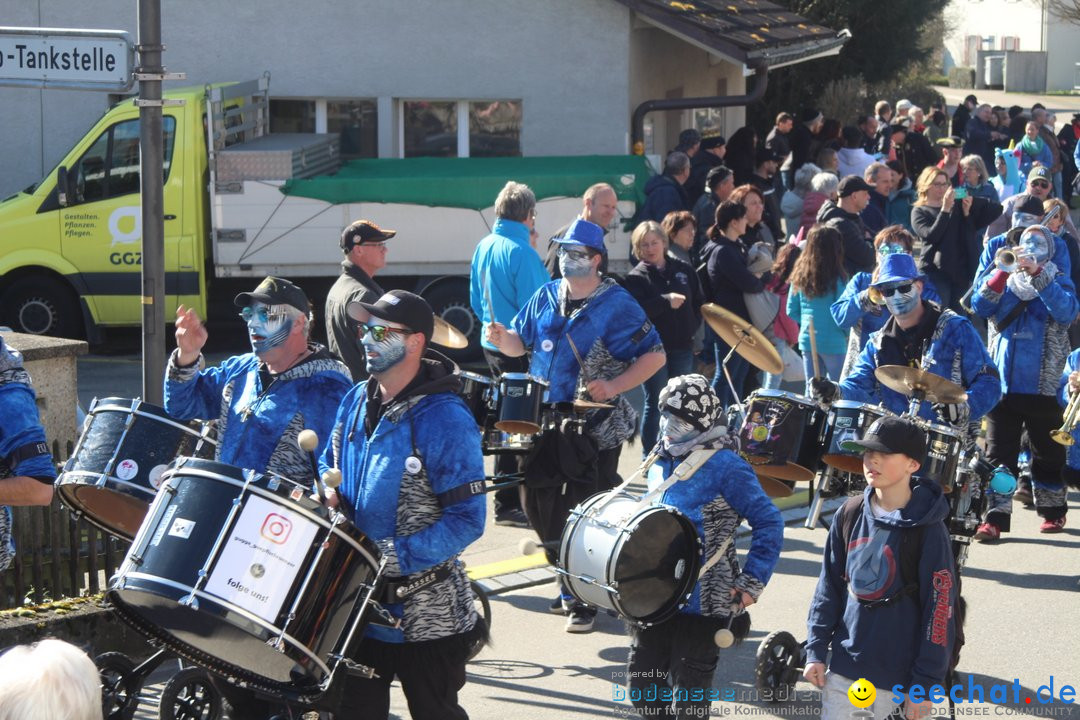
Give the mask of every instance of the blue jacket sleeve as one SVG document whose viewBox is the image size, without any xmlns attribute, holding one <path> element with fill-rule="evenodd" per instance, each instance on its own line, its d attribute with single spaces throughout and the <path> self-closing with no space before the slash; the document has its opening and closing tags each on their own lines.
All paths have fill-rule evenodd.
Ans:
<svg viewBox="0 0 1080 720">
<path fill-rule="evenodd" d="M 837 326 L 843 330 L 850 330 L 859 322 L 865 313 L 859 300 L 859 293 L 869 286 L 870 273 L 858 272 L 850 279 L 839 298 L 830 307 L 830 313 Z"/>
<path fill-rule="evenodd" d="M 963 384 L 967 388 L 970 419 L 975 420 L 981 418 L 999 402 L 1001 397 L 1001 382 L 997 367 L 974 327 L 970 322 L 961 319 L 951 324 L 959 334 L 958 344 L 962 367 Z"/>
<path fill-rule="evenodd" d="M 783 521 L 779 510 L 765 493 L 749 465 L 732 452 L 731 458 L 722 480 L 721 491 L 725 499 L 740 516 L 746 518 L 752 529 L 751 546 L 742 568 L 742 573 L 758 580 L 763 585 L 768 583 L 777 564 L 783 543 Z M 736 578 L 736 587 L 745 590 L 750 589 Z"/>
<path fill-rule="evenodd" d="M 1068 257 L 1066 251 L 1063 261 L 1066 265 L 1063 269 L 1059 267 L 1060 271 L 1057 276 L 1041 283 L 1039 275 L 1032 279 L 1032 285 L 1038 290 L 1039 298 L 1044 304 L 1055 321 L 1064 325 L 1071 324 L 1076 317 L 1080 304 L 1077 299 L 1076 291 L 1069 273 Z M 1057 264 L 1058 256 L 1053 260 Z"/>
<path fill-rule="evenodd" d="M 0 429 L 0 461 L 11 466 L 12 475 L 52 480 L 56 478 L 57 473 L 51 454 L 47 452 L 27 457 L 12 465 L 7 459 L 13 452 L 27 446 L 40 445 L 47 447 L 47 441 L 44 429 L 40 423 L 38 410 L 35 400 L 35 392 L 29 385 L 19 382 L 10 382 L 0 386 L 0 415 L 3 419 Z"/>
<path fill-rule="evenodd" d="M 860 402 L 876 402 L 878 393 L 877 381 L 874 372 L 877 366 L 876 347 L 873 341 L 868 341 L 860 352 L 849 373 L 840 383 L 841 396 L 845 400 Z"/>
<path fill-rule="evenodd" d="M 486 279 L 481 276 L 480 265 L 480 245 L 474 252 L 470 267 L 470 307 L 477 317 L 483 322 L 485 319 L 485 303 L 483 297 L 483 284 Z"/>
<path fill-rule="evenodd" d="M 249 356 L 240 356 L 229 358 L 217 367 L 196 370 L 203 362 L 202 355 L 193 368 L 179 368 L 175 365 L 176 351 L 169 357 L 164 388 L 164 403 L 166 412 L 176 418 L 185 420 L 196 419 L 216 419 L 220 416 L 222 391 L 232 374 L 238 361 Z"/>
<path fill-rule="evenodd" d="M 1057 398 L 1062 408 L 1068 406 L 1069 397 L 1067 392 L 1068 380 L 1071 373 L 1076 371 L 1080 365 L 1080 348 L 1071 352 L 1067 359 L 1066 364 L 1059 381 Z"/>
<path fill-rule="evenodd" d="M 520 248 L 515 254 L 517 265 L 514 278 L 516 294 L 516 308 L 523 308 L 539 288 L 551 280 L 540 258 L 532 248 Z"/>
<path fill-rule="evenodd" d="M 826 662 L 830 645 L 836 630 L 842 620 L 847 599 L 846 583 L 843 578 L 845 570 L 843 563 L 846 558 L 846 548 L 842 548 L 841 523 L 835 520 L 830 527 L 825 546 L 819 578 L 812 600 L 808 617 L 808 627 L 806 647 L 806 662 Z"/>
<path fill-rule="evenodd" d="M 955 639 L 955 618 L 953 610 L 956 606 L 957 594 L 957 578 L 947 529 L 941 522 L 925 526 L 919 566 L 920 594 L 922 613 L 919 650 L 916 656 L 908 687 L 918 683 L 925 688 L 944 683 Z"/>
<path fill-rule="evenodd" d="M 1004 236 L 998 236 L 990 240 L 985 244 L 981 255 L 973 284 L 975 291 L 972 295 L 971 305 L 976 315 L 985 318 L 993 317 L 1000 305 L 1003 295 L 990 290 L 986 285 L 986 281 L 995 267 L 994 260 L 997 251 L 1004 243 Z"/>
<path fill-rule="evenodd" d="M 474 482 L 483 483 L 484 473 L 479 433 L 453 433 L 452 428 L 470 427 L 474 421 L 462 402 L 456 400 L 446 404 L 447 410 L 437 423 L 417 423 L 418 440 L 424 449 L 429 481 L 433 492 L 438 495 Z M 401 573 L 407 575 L 422 571 L 444 562 L 457 555 L 481 536 L 485 525 L 486 497 L 482 492 L 443 506 L 441 517 L 429 526 L 411 535 L 395 537 L 393 541 Z"/>
<path fill-rule="evenodd" d="M 801 327 L 802 323 L 801 306 L 801 292 L 791 289 L 789 292 L 786 303 L 786 313 L 795 323 Z"/>
</svg>

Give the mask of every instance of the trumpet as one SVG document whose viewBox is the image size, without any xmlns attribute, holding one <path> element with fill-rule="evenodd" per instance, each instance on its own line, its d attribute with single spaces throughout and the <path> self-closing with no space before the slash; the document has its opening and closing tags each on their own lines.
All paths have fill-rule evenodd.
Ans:
<svg viewBox="0 0 1080 720">
<path fill-rule="evenodd" d="M 881 306 L 885 306 L 885 300 L 880 291 L 876 287 L 870 286 L 867 291 L 867 294 L 870 301 L 875 304 Z"/>
<path fill-rule="evenodd" d="M 1061 427 L 1050 432 L 1051 438 L 1056 442 L 1065 446 L 1071 446 L 1076 442 L 1072 434 L 1077 425 L 1078 417 L 1080 414 L 1080 393 L 1076 393 L 1071 398 L 1064 414 L 1064 420 Z"/>
<path fill-rule="evenodd" d="M 1011 273 L 1017 271 L 1017 258 L 1015 252 L 1011 249 L 1007 247 L 1002 247 L 997 252 L 995 259 L 995 263 L 998 268 L 1006 272 Z"/>
</svg>

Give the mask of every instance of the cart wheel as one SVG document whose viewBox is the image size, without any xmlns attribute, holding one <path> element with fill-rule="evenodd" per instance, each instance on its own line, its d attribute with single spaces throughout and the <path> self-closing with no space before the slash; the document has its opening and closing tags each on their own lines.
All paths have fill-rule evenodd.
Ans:
<svg viewBox="0 0 1080 720">
<path fill-rule="evenodd" d="M 778 702 L 791 697 L 792 690 L 799 677 L 799 671 L 804 662 L 804 650 L 791 634 L 785 631 L 774 631 L 763 640 L 757 649 L 755 671 L 756 685 L 763 699 L 769 702 Z"/>
<path fill-rule="evenodd" d="M 167 682 L 161 693 L 159 711 L 159 720 L 220 720 L 223 713 L 223 699 L 219 691 L 211 683 L 209 674 L 205 670 L 195 667 L 189 667 L 181 670 Z"/>
<path fill-rule="evenodd" d="M 140 687 L 133 674 L 135 663 L 122 652 L 108 652 L 97 656 L 94 661 L 99 672 L 102 684 L 102 697 L 103 715 L 106 720 L 131 720 L 138 706 Z"/>
<path fill-rule="evenodd" d="M 491 606 L 486 591 L 475 581 L 471 581 L 470 584 L 476 599 L 477 610 L 480 615 L 480 619 L 485 625 L 486 631 L 482 637 L 476 640 L 470 649 L 466 660 L 471 660 L 477 656 L 486 644 L 486 640 L 491 631 Z"/>
</svg>

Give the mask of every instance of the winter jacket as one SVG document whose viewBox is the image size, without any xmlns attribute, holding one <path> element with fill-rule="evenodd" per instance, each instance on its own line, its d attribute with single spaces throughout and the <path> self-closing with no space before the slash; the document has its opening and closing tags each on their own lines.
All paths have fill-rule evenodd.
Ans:
<svg viewBox="0 0 1080 720">
<path fill-rule="evenodd" d="M 785 232 L 788 237 L 793 236 L 797 234 L 801 221 L 804 208 L 804 196 L 797 191 L 789 191 L 784 193 L 780 206 L 781 211 L 784 217 Z"/>
<path fill-rule="evenodd" d="M 778 275 L 769 281 L 766 286 L 766 291 L 773 293 L 779 297 L 779 310 L 772 326 L 772 331 L 776 338 L 781 340 L 794 347 L 798 343 L 799 326 L 787 313 L 787 300 L 790 290 L 790 283 L 786 282 L 781 284 Z"/>
<path fill-rule="evenodd" d="M 1044 140 L 1042 146 L 1035 154 L 1029 153 L 1022 145 L 1018 144 L 1021 150 L 1019 165 L 1020 173 L 1026 178 L 1035 162 L 1037 162 L 1049 169 L 1053 162 L 1053 155 L 1050 147 Z"/>
<path fill-rule="evenodd" d="M 968 121 L 965 127 L 963 154 L 968 155 L 974 154 L 982 158 L 988 168 L 993 167 L 994 154 L 991 145 L 991 136 L 992 130 L 988 123 L 984 122 L 977 116 L 972 116 Z"/>
<path fill-rule="evenodd" d="M 919 259 L 919 265 L 922 272 L 933 271 L 942 272 L 959 292 L 954 295 L 958 297 L 968 288 L 977 266 L 981 247 L 980 232 L 1001 214 L 1001 206 L 997 202 L 975 197 L 972 202 L 969 214 L 965 216 L 959 201 L 955 202 L 950 212 L 926 205 L 915 206 L 912 210 L 911 221 L 914 232 L 922 241 L 923 249 Z"/>
<path fill-rule="evenodd" d="M 905 186 L 890 193 L 887 203 L 886 226 L 893 225 L 900 225 L 910 231 L 911 227 L 911 212 L 916 199 L 916 194 L 909 180 L 905 179 Z"/>
<path fill-rule="evenodd" d="M 702 258 L 706 264 L 709 286 L 704 292 L 708 300 L 738 315 L 745 320 L 750 321 L 749 313 L 743 297 L 744 293 L 756 293 L 764 291 L 765 282 L 750 272 L 747 267 L 747 247 L 738 241 L 732 241 L 722 236 L 718 242 L 710 241 L 702 251 Z"/>
<path fill-rule="evenodd" d="M 1014 206 L 1019 195 L 1015 195 L 1006 199 L 1003 203 L 1003 211 L 1001 215 L 989 225 L 985 233 L 986 237 L 991 238 L 1005 233 L 1011 228 Z M 1071 214 L 1066 214 L 1064 230 L 1075 237 L 1080 237 L 1080 233 L 1075 226 L 1071 218 Z"/>
<path fill-rule="evenodd" d="M 997 191 L 999 201 L 1003 203 L 1008 199 L 1023 191 L 1024 187 L 1024 182 L 1019 172 L 1019 157 L 1020 153 L 1019 149 L 1009 150 L 996 149 L 995 157 L 1003 158 L 1006 168 L 1005 176 L 998 174 L 989 181 Z M 993 233 L 998 234 L 1004 230 Z"/>
<path fill-rule="evenodd" d="M 926 329 L 929 339 L 926 351 L 921 354 L 920 366 L 926 370 L 946 378 L 967 389 L 970 420 L 982 417 L 997 404 L 1002 393 L 997 368 L 974 327 L 967 319 L 947 309 L 943 310 L 923 302 L 927 312 L 941 313 L 935 319 L 929 313 L 923 322 L 934 324 Z M 850 372 L 840 383 L 840 395 L 845 400 L 881 404 L 894 413 L 903 414 L 910 404 L 907 397 L 881 384 L 873 373 L 877 368 L 886 365 L 910 365 L 896 340 L 898 329 L 894 318 L 890 317 L 881 330 L 872 333 Z M 919 417 L 939 422 L 930 403 L 922 403 Z"/>
<path fill-rule="evenodd" d="M 694 205 L 692 211 L 696 224 L 695 240 L 692 250 L 692 257 L 696 258 L 700 257 L 700 252 L 707 242 L 707 233 L 710 227 L 715 224 L 715 214 L 717 206 L 716 197 L 711 191 L 702 194 Z"/>
<path fill-rule="evenodd" d="M 531 352 L 530 374 L 549 383 L 546 403 L 573 402 L 581 373 L 588 378 L 609 380 L 619 375 L 644 353 L 663 351 L 661 338 L 641 307 L 629 292 L 608 279 L 603 281 L 582 306 L 567 316 L 565 311 L 567 298 L 564 281 L 552 281 L 540 288 L 512 321 L 512 328 Z M 625 396 L 621 395 L 606 402 L 616 405 L 614 410 L 602 410 L 586 415 L 586 426 L 602 450 L 617 446 L 631 436 L 635 430 L 637 415 Z M 572 339 L 581 359 L 579 364 L 567 337 Z"/>
<path fill-rule="evenodd" d="M 460 383 L 452 361 L 429 351 L 420 370 L 424 375 L 417 388 L 394 399 L 377 418 L 370 433 L 365 426 L 370 402 L 379 402 L 375 380 L 356 385 L 341 402 L 333 421 L 331 442 L 320 458 L 320 472 L 335 466 L 342 472 L 342 482 L 337 491 L 343 510 L 356 527 L 377 544 L 385 562 L 388 579 L 397 582 L 431 569 L 447 575 L 397 603 L 383 603 L 383 607 L 402 622 L 399 629 L 375 620 L 365 629 L 365 636 L 385 642 L 398 643 L 435 640 L 472 630 L 478 618 L 469 581 L 458 555 L 483 533 L 485 521 L 484 470 L 480 441 L 472 415 L 457 393 Z"/>
<path fill-rule="evenodd" d="M 874 191 L 869 191 L 869 203 L 860 214 L 860 216 L 866 229 L 873 235 L 875 235 L 887 226 L 888 198 Z"/>
<path fill-rule="evenodd" d="M 804 232 L 804 236 L 817 221 L 818 214 L 823 206 L 830 201 L 828 196 L 823 193 L 813 191 L 809 191 L 803 201 L 803 208 L 799 226 Z"/>
<path fill-rule="evenodd" d="M 875 252 L 867 230 L 858 214 L 848 212 L 830 200 L 823 204 L 818 214 L 817 222 L 836 228 L 842 235 L 844 266 L 847 273 L 850 277 L 859 271 L 872 270 L 876 262 Z"/>
<path fill-rule="evenodd" d="M 841 178 L 849 175 L 856 175 L 862 178 L 866 169 L 869 165 L 876 161 L 874 156 L 866 152 L 861 146 L 857 148 L 842 148 L 837 151 L 837 170 L 838 174 Z"/>
<path fill-rule="evenodd" d="M 871 506 L 872 489 L 865 490 L 863 511 L 855 520 L 846 549 L 843 545 L 843 522 L 833 522 L 826 542 L 821 571 L 809 613 L 805 661 L 825 663 L 831 648 L 830 671 L 846 677 L 867 678 L 883 697 L 897 683 L 906 689 L 915 683 L 927 688 L 944 683 L 955 638 L 955 620 L 952 616 L 959 588 L 945 519 L 949 506 L 938 483 L 912 481 L 912 496 L 905 507 L 877 519 Z M 901 535 L 918 525 L 923 527 L 922 549 L 918 566 L 918 594 L 909 594 L 885 605 L 867 608 L 860 602 L 889 598 L 900 592 L 905 584 L 899 566 Z"/>
<path fill-rule="evenodd" d="M 347 259 L 342 262 L 342 273 L 328 292 L 325 305 L 325 320 L 329 351 L 341 359 L 347 366 L 354 383 L 368 377 L 365 355 L 357 341 L 359 322 L 348 315 L 347 306 L 354 301 L 374 303 L 383 293 L 383 289 L 362 269 Z"/>
<path fill-rule="evenodd" d="M 814 137 L 809 128 L 803 123 L 795 123 L 789 134 L 788 140 L 791 152 L 791 161 L 788 168 L 792 174 L 805 164 L 812 161 L 812 151 L 814 143 Z"/>
<path fill-rule="evenodd" d="M 693 337 L 701 323 L 700 306 L 706 301 L 702 294 L 695 272 L 691 266 L 668 255 L 662 270 L 641 261 L 631 270 L 623 282 L 623 287 L 634 297 L 658 332 L 666 351 L 691 349 Z M 687 300 L 677 309 L 673 309 L 669 300 L 662 295 L 673 292 L 683 294 Z"/>
<path fill-rule="evenodd" d="M 549 281 L 548 272 L 536 251 L 530 246 L 530 228 L 522 223 L 501 218 L 496 220 L 491 233 L 478 244 L 471 261 L 470 282 L 470 304 L 473 311 L 482 321 L 481 344 L 489 350 L 497 349 L 485 339 L 487 327 L 494 321 L 507 326 L 516 314 L 542 285 Z"/>
<path fill-rule="evenodd" d="M 691 159 L 691 174 L 683 187 L 688 198 L 695 200 L 706 192 L 706 178 L 711 169 L 723 164 L 723 160 L 711 152 L 700 150 Z"/>
<path fill-rule="evenodd" d="M 798 290 L 792 289 L 787 298 L 786 309 L 787 313 L 800 327 L 798 345 L 803 355 L 811 351 L 809 328 L 811 318 L 814 324 L 816 345 L 818 353 L 824 355 L 835 355 L 844 353 L 847 345 L 847 333 L 838 326 L 830 313 L 830 308 L 842 294 L 846 284 L 843 279 L 838 279 L 831 293 L 811 299 Z"/>
<path fill-rule="evenodd" d="M 1070 349 L 1067 330 L 1080 309 L 1071 275 L 1071 268 L 1065 243 L 1055 235 L 1055 250 L 1052 260 L 1057 269 L 1056 276 L 1044 271 L 1030 280 L 1038 295 L 1000 332 L 996 329 L 1021 301 L 1007 286 L 1003 294 L 990 288 L 988 282 L 995 270 L 994 259 L 997 252 L 1006 242 L 1006 235 L 990 238 L 983 252 L 974 284 L 976 289 L 970 304 L 977 315 L 989 319 L 988 345 L 993 359 L 1000 371 L 1002 393 L 1031 394 L 1053 396 L 1057 394 L 1060 373 Z"/>
<path fill-rule="evenodd" d="M 728 617 L 732 602 L 729 591 L 733 588 L 758 598 L 771 577 L 783 544 L 783 521 L 779 511 L 762 489 L 750 466 L 735 451 L 719 450 L 686 481 L 675 483 L 662 494 L 659 503 L 677 508 L 694 523 L 702 545 L 702 563 L 706 562 L 728 538 L 733 536 L 745 517 L 753 530 L 745 567 L 740 568 L 734 541 L 727 546 L 724 557 L 697 580 L 688 603 L 681 609 L 682 613 L 715 617 Z M 649 488 L 656 488 L 682 460 L 665 457 L 655 463 L 648 473 Z"/>
<path fill-rule="evenodd" d="M 1070 397 L 1067 390 L 1069 374 L 1080 370 L 1080 347 L 1070 353 L 1066 361 L 1065 366 L 1060 376 L 1057 394 L 1059 405 L 1064 409 L 1069 403 Z M 1076 470 L 1080 470 L 1080 442 L 1075 442 L 1067 447 L 1067 467 Z M 1080 440 L 1080 425 L 1071 432 L 1074 441 Z"/>
<path fill-rule="evenodd" d="M 322 346 L 313 343 L 308 346 L 314 352 L 309 358 L 265 382 L 265 367 L 254 353 L 230 357 L 217 367 L 202 369 L 203 356 L 190 366 L 180 368 L 176 363 L 178 350 L 171 355 L 167 367 L 164 391 L 165 411 L 179 419 L 217 419 L 218 442 L 215 460 L 241 468 L 273 472 L 299 482 L 313 478 L 309 455 L 297 446 L 297 436 L 305 428 L 315 430 L 320 440 L 319 450 L 326 446 L 336 408 L 352 385 L 346 366 L 331 356 Z"/>
<path fill-rule="evenodd" d="M 646 198 L 638 216 L 638 221 L 651 220 L 661 222 L 668 213 L 676 211 L 687 210 L 691 207 L 687 197 L 686 192 L 681 184 L 668 175 L 661 174 L 654 176 L 647 181 L 644 189 Z"/>
</svg>

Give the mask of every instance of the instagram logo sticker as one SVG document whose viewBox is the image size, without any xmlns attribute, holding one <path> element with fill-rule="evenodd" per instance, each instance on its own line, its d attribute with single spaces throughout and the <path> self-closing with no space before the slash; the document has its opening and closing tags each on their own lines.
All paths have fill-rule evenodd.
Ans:
<svg viewBox="0 0 1080 720">
<path fill-rule="evenodd" d="M 272 542 L 280 545 L 286 543 L 291 533 L 293 525 L 289 519 L 276 513 L 269 513 L 264 520 L 260 533 L 263 537 Z"/>
</svg>

